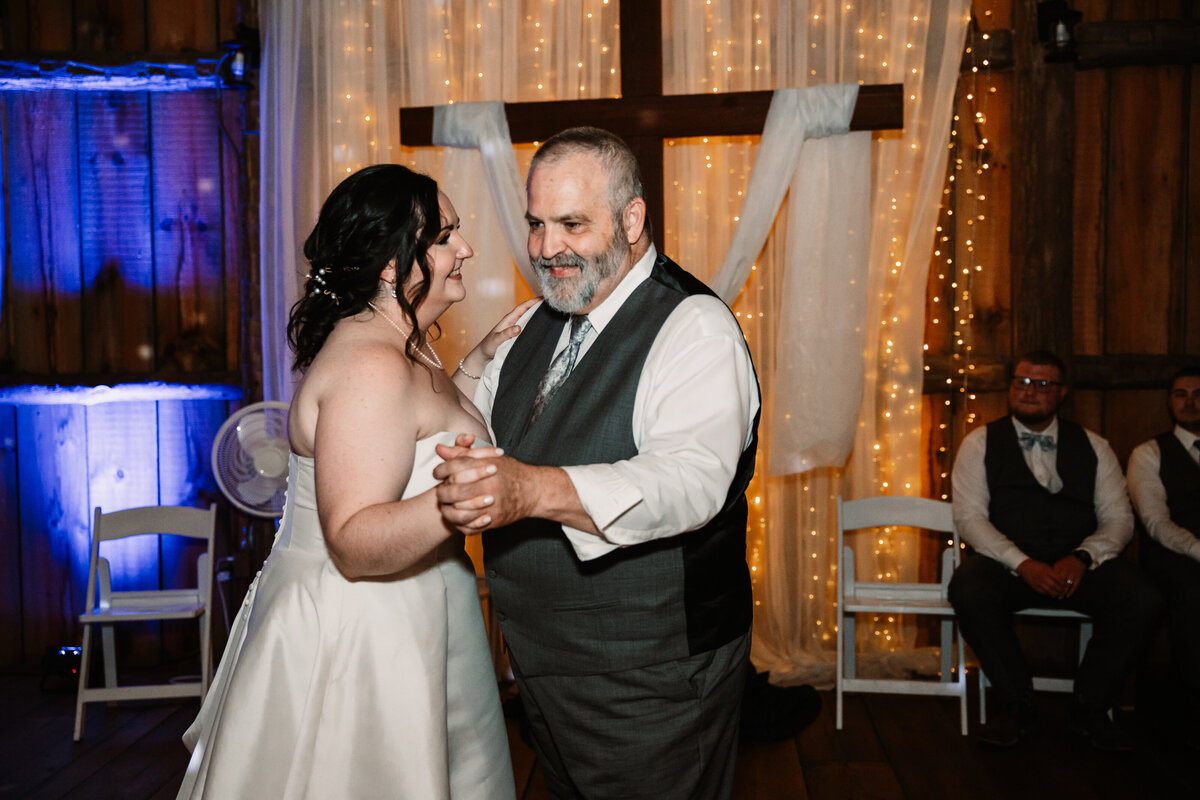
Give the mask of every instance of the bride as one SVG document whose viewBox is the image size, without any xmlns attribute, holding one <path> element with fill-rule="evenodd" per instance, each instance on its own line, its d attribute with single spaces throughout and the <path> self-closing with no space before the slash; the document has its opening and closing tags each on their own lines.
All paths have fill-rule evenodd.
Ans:
<svg viewBox="0 0 1200 800">
<path fill-rule="evenodd" d="M 465 393 L 501 342 L 517 334 L 516 321 L 529 304 L 514 309 L 464 360 L 451 379 L 426 335 L 441 314 L 465 296 L 461 269 L 474 252 L 460 232 L 456 211 L 432 179 L 397 165 L 376 165 L 347 177 L 327 198 L 303 251 L 311 266 L 304 294 L 293 308 L 288 328 L 297 368 L 305 372 L 288 414 L 291 455 L 287 500 L 276 541 L 234 624 L 225 654 L 199 716 L 184 738 L 193 752 L 179 797 L 501 799 L 515 797 L 507 739 L 471 566 L 459 535 L 444 524 L 434 494 L 435 444 L 454 442 L 456 431 L 486 438 L 486 426 Z"/>
</svg>

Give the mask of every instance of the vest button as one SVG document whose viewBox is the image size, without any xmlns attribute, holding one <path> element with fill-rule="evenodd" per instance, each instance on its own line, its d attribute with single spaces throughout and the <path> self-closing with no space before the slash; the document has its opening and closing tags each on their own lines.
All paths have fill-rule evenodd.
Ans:
<svg viewBox="0 0 1200 800">
<path fill-rule="evenodd" d="M 498 573 L 495 569 L 487 569 L 487 578 L 496 578 Z"/>
</svg>

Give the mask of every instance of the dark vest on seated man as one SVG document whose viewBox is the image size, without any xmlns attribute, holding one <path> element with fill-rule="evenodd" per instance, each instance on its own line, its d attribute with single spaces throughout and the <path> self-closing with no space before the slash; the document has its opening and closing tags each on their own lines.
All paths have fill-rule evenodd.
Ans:
<svg viewBox="0 0 1200 800">
<path fill-rule="evenodd" d="M 1096 531 L 1098 524 L 1094 504 L 1094 492 L 1098 460 L 1083 426 L 1060 418 L 1056 454 L 1056 469 L 1063 483 L 1062 490 L 1053 494 L 1039 484 L 1026 462 L 1010 415 L 988 424 L 985 463 L 990 496 L 989 517 L 992 524 L 1032 559 L 1051 564 L 1074 551 L 1084 539 Z"/>
<path fill-rule="evenodd" d="M 699 530 L 616 550 L 594 560 L 580 561 L 557 522 L 529 518 L 483 536 L 486 572 L 501 628 L 524 675 L 610 673 L 681 658 L 720 647 L 749 631 L 752 611 L 751 588 L 745 557 L 747 506 L 744 493 L 754 470 L 756 435 L 741 457 L 721 512 Z M 550 362 L 566 316 L 543 303 L 514 344 L 501 371 L 491 418 L 498 445 L 516 459 L 535 465 L 567 466 L 618 462 L 638 455 L 632 432 L 632 415 L 639 379 L 649 350 L 667 317 L 687 297 L 712 290 L 660 254 L 649 277 L 632 294 L 579 361 L 533 425 L 528 421 L 537 387 Z"/>
<path fill-rule="evenodd" d="M 1156 436 L 1160 454 L 1160 465 L 1159 474 L 1166 492 L 1168 508 L 1172 522 L 1188 530 L 1194 535 L 1200 536 L 1200 466 L 1191 457 L 1172 431 Z"/>
</svg>

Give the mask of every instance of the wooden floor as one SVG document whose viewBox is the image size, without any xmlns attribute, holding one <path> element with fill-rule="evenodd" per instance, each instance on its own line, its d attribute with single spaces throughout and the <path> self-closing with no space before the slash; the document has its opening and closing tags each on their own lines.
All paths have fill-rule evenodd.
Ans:
<svg viewBox="0 0 1200 800">
<path fill-rule="evenodd" d="M 1197 796 L 1194 765 L 1200 753 L 1184 751 L 1163 728 L 1150 720 L 1128 717 L 1140 745 L 1137 753 L 1117 756 L 1099 754 L 1065 730 L 1066 696 L 1038 695 L 1040 729 L 1033 740 L 1013 750 L 989 750 L 958 734 L 956 705 L 942 698 L 865 695 L 848 696 L 844 731 L 834 730 L 831 693 L 823 693 L 824 706 L 817 721 L 795 738 L 775 743 L 743 743 L 740 749 L 736 798 L 741 800 L 907 798 L 1053 799 L 1092 798 L 1169 798 Z M 41 691 L 38 676 L 0 673 L 0 798 L 61 798 L 137 800 L 174 797 L 188 758 L 179 738 L 196 714 L 197 702 L 130 703 L 117 707 L 89 705 L 84 742 L 72 743 L 74 692 L 61 684 Z M 509 725 L 518 795 L 530 800 L 548 798 L 530 752 Z"/>
</svg>

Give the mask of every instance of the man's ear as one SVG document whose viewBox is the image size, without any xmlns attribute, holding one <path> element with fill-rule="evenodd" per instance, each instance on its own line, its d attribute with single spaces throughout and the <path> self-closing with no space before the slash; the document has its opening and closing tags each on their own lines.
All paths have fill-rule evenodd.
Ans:
<svg viewBox="0 0 1200 800">
<path fill-rule="evenodd" d="M 643 198 L 634 198 L 627 205 L 622 213 L 622 222 L 627 241 L 631 245 L 635 244 L 641 237 L 645 227 L 646 215 L 646 204 Z"/>
</svg>

